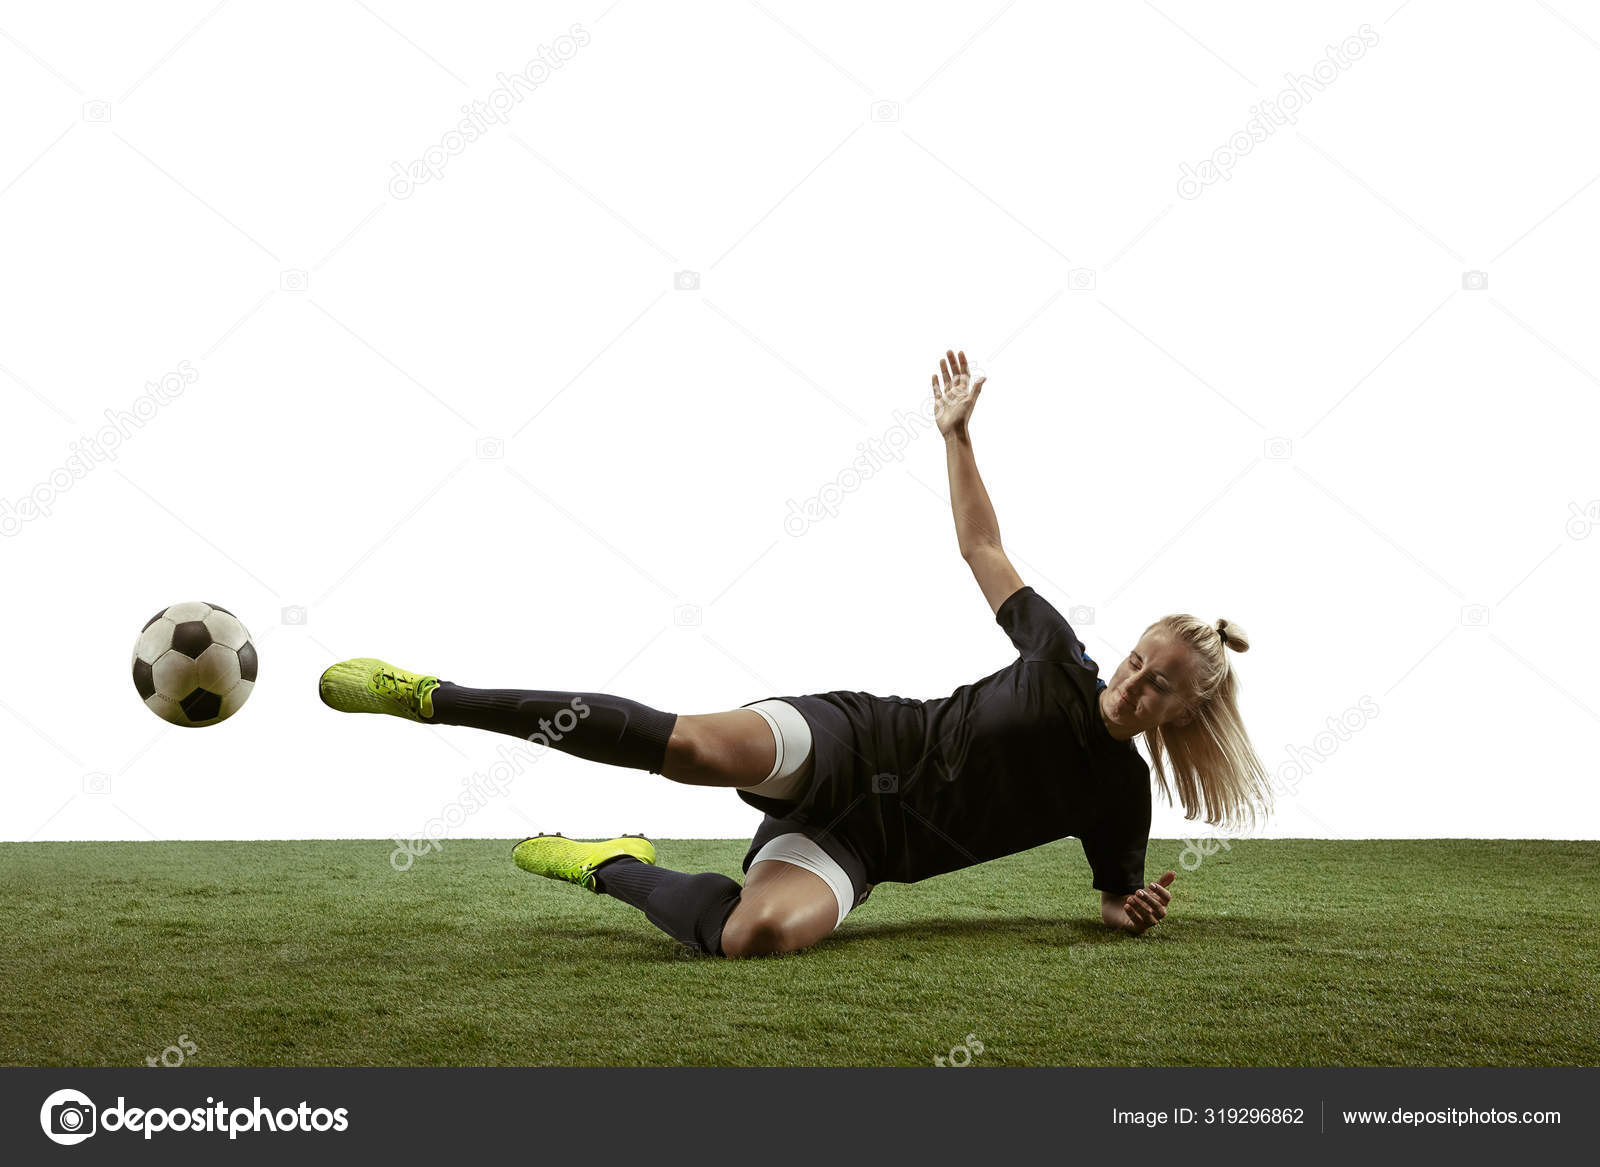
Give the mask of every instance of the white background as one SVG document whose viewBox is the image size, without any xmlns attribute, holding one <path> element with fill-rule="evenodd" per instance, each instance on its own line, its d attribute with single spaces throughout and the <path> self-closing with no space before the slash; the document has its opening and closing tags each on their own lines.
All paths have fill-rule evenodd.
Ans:
<svg viewBox="0 0 1600 1167">
<path fill-rule="evenodd" d="M 0 5 L 0 497 L 14 505 L 150 382 L 188 360 L 199 379 L 0 545 L 5 611 L 0 715 L 6 839 L 416 836 L 512 738 L 333 714 L 316 697 L 318 672 L 343 656 L 375 655 L 464 684 L 615 692 L 676 713 L 713 712 L 772 695 L 841 689 L 940 697 L 1015 657 L 956 550 L 941 442 L 920 411 L 944 348 L 962 346 L 990 378 L 972 426 L 978 461 L 1022 577 L 1075 621 L 1106 676 L 1149 620 L 1172 610 L 1239 621 L 1256 643 L 1238 665 L 1246 721 L 1269 772 L 1313 756 L 1262 835 L 1596 837 L 1596 565 L 1600 214 L 1600 12 L 1580 3 L 1239 5 L 994 3 L 256 3 Z M 454 834 L 749 836 L 761 816 L 735 796 L 549 753 Z M 130 646 L 152 612 L 194 598 L 238 612 L 259 644 L 261 681 L 237 718 L 205 731 L 167 727 L 139 704 L 128 673 Z M 1177 180 L 1364 24 L 1379 41 L 1194 199 Z M 407 198 L 390 179 L 575 24 L 589 42 Z M 793 534 L 784 519 L 881 441 L 901 456 L 837 494 L 837 513 Z M 1157 800 L 1156 836 L 1210 833 Z M 1318 738 L 1345 713 L 1362 728 Z"/>
</svg>

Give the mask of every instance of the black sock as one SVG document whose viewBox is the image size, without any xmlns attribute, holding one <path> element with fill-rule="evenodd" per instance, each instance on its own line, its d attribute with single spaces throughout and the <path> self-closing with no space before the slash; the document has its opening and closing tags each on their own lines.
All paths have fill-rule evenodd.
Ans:
<svg viewBox="0 0 1600 1167">
<path fill-rule="evenodd" d="M 720 873 L 685 874 L 642 862 L 628 855 L 604 862 L 595 872 L 596 888 L 643 911 L 651 923 L 685 945 L 710 955 L 722 955 L 721 936 L 724 924 L 744 890 L 739 883 Z"/>
<path fill-rule="evenodd" d="M 428 722 L 473 727 L 528 739 L 592 761 L 661 773 L 677 714 L 664 712 L 628 699 L 607 694 L 533 690 L 489 690 L 468 688 L 445 682 L 432 691 L 433 715 Z"/>
</svg>

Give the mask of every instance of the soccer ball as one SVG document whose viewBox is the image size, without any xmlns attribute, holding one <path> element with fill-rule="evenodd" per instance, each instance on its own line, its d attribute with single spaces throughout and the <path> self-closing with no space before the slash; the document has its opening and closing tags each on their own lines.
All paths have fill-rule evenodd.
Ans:
<svg viewBox="0 0 1600 1167">
<path fill-rule="evenodd" d="M 190 727 L 213 725 L 233 715 L 247 700 L 257 675 L 257 654 L 246 628 L 231 612 L 214 604 L 194 602 L 176 604 L 157 613 L 143 628 L 133 649 L 132 678 L 141 699 L 153 713 L 174 724 Z"/>
</svg>

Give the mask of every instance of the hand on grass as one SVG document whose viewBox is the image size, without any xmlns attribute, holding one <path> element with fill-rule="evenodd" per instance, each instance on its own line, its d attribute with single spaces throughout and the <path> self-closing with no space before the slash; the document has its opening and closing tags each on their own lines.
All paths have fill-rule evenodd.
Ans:
<svg viewBox="0 0 1600 1167">
<path fill-rule="evenodd" d="M 1157 880 L 1150 883 L 1124 900 L 1122 908 L 1129 921 L 1128 931 L 1136 935 L 1155 925 L 1167 914 L 1166 909 L 1172 898 L 1168 889 L 1175 878 L 1175 872 L 1169 870 Z"/>
<path fill-rule="evenodd" d="M 940 361 L 940 374 L 931 378 L 936 406 L 936 422 L 942 437 L 965 428 L 986 378 L 981 376 L 973 385 L 965 353 L 947 350 L 946 359 Z M 940 383 L 941 374 L 943 379 L 943 392 Z"/>
</svg>

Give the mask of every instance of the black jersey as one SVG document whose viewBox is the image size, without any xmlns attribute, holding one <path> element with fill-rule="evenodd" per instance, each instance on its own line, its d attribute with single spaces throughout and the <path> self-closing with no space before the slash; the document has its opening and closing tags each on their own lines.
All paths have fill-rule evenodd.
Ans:
<svg viewBox="0 0 1600 1167">
<path fill-rule="evenodd" d="M 1112 739 L 1098 710 L 1099 669 L 1063 616 L 1028 585 L 1004 600 L 995 617 L 1020 654 L 1011 664 L 942 698 L 926 700 L 843 691 L 782 697 L 803 713 L 813 733 L 814 775 L 799 801 L 780 801 L 738 791 L 751 806 L 819 829 L 859 854 L 871 882 L 914 882 L 1071 836 L 1081 839 L 1098 890 L 1124 895 L 1144 886 L 1144 863 L 1151 819 L 1150 771 L 1132 743 Z"/>
</svg>

